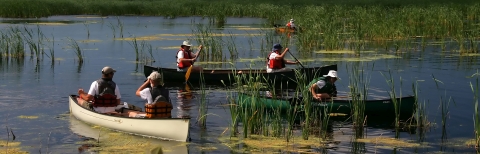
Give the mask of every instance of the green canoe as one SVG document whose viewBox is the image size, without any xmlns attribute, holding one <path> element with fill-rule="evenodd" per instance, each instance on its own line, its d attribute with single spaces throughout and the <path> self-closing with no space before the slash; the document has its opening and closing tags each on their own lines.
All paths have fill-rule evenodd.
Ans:
<svg viewBox="0 0 480 154">
<path fill-rule="evenodd" d="M 213 69 L 204 69 L 202 73 L 204 77 L 204 83 L 211 85 L 223 85 L 223 83 L 230 85 L 234 83 L 234 75 L 241 71 L 241 74 L 247 75 L 249 77 L 255 77 L 260 76 L 262 80 L 265 79 L 271 84 L 280 85 L 286 86 L 288 81 L 288 86 L 295 84 L 296 74 L 294 70 L 286 72 L 268 73 L 267 74 L 266 69 L 247 69 L 243 70 L 221 69 L 211 70 Z M 168 68 L 156 67 L 144 65 L 144 73 L 145 77 L 148 77 L 152 71 L 157 71 L 163 73 L 164 80 L 165 84 L 180 83 L 185 83 L 185 76 L 186 72 L 178 72 L 176 68 Z M 307 78 L 307 81 L 311 81 L 315 77 L 328 74 L 329 70 L 337 70 L 337 64 L 333 65 L 329 65 L 320 67 L 305 68 L 301 68 L 297 69 L 301 74 L 305 74 Z M 199 83 L 201 78 L 200 72 L 191 72 L 188 81 L 191 83 Z"/>
<path fill-rule="evenodd" d="M 272 97 L 262 96 L 253 97 L 253 96 L 243 93 L 239 93 L 237 98 L 237 102 L 240 106 L 247 107 L 262 107 L 268 110 L 280 110 L 284 113 L 295 106 L 290 104 L 295 104 L 294 102 L 301 99 L 295 98 L 277 98 L 273 99 Z M 395 108 L 392 99 L 388 98 L 373 98 L 365 101 L 365 115 L 382 116 L 395 116 Z M 315 111 L 326 111 L 330 113 L 340 113 L 350 115 L 352 108 L 352 100 L 348 98 L 337 98 L 332 100 L 322 102 L 318 100 L 313 100 L 312 105 Z M 415 99 L 413 96 L 408 96 L 404 97 L 400 97 L 396 99 L 399 105 L 400 116 L 411 116 L 416 108 Z M 302 111 L 304 107 L 303 105 L 297 105 L 297 112 L 298 110 Z"/>
</svg>

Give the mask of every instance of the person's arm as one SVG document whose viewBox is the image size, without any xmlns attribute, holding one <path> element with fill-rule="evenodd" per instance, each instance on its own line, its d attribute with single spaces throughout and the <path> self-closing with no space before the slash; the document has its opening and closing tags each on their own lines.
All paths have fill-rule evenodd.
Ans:
<svg viewBox="0 0 480 154">
<path fill-rule="evenodd" d="M 298 61 L 292 62 L 294 61 L 285 60 L 284 63 L 287 64 L 298 64 L 299 62 Z"/>
<path fill-rule="evenodd" d="M 146 88 L 149 84 L 150 83 L 150 79 L 148 77 L 147 80 L 138 88 L 136 92 L 136 96 L 141 97 L 141 91 Z"/>
<path fill-rule="evenodd" d="M 196 59 L 203 48 L 203 47 L 201 44 L 198 48 L 198 50 L 194 55 L 192 58 Z"/>
<path fill-rule="evenodd" d="M 275 59 L 278 60 L 283 59 L 286 53 L 289 49 L 287 48 L 286 47 L 282 54 L 276 56 Z"/>
<path fill-rule="evenodd" d="M 80 98 L 86 101 L 93 101 L 94 97 L 93 97 L 96 93 L 97 82 L 95 80 L 91 85 L 89 90 L 88 93 L 84 93 L 86 92 L 82 89 L 79 89 L 78 92 Z"/>
<path fill-rule="evenodd" d="M 120 91 L 118 85 L 116 85 L 115 89 L 115 93 L 117 100 L 117 105 L 120 105 L 121 103 L 121 96 Z"/>
<path fill-rule="evenodd" d="M 316 83 L 312 84 L 310 87 L 310 91 L 313 97 L 313 98 L 318 99 L 317 94 L 316 96 L 315 88 L 317 88 L 317 87 Z"/>
</svg>

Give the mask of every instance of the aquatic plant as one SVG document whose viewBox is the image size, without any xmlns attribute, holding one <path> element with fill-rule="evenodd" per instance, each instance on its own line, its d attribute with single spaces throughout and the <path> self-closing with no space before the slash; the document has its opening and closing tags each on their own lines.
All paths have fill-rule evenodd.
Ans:
<svg viewBox="0 0 480 154">
<path fill-rule="evenodd" d="M 388 77 L 381 72 L 380 72 L 383 77 L 385 78 L 387 83 L 390 88 L 388 92 L 389 95 L 392 102 L 394 106 L 395 114 L 395 138 L 398 138 L 399 136 L 399 130 L 398 130 L 400 127 L 400 115 L 401 117 L 400 109 L 402 101 L 401 102 L 402 90 L 401 91 L 402 83 L 402 79 L 400 76 L 400 99 L 401 100 L 397 101 L 397 94 L 395 86 L 395 81 L 393 77 L 390 68 L 388 71 Z"/>
<path fill-rule="evenodd" d="M 448 119 L 450 115 L 449 110 L 450 103 L 453 102 L 455 106 L 455 102 L 453 98 L 452 100 L 452 97 L 449 97 L 448 100 L 448 102 L 445 97 L 447 96 L 446 90 L 445 89 L 444 96 L 440 95 L 440 103 L 439 107 L 441 112 L 442 126 L 442 130 L 445 131 L 446 127 L 447 119 Z M 432 79 L 434 80 L 437 90 L 441 90 L 440 89 L 439 83 L 443 84 L 443 82 L 434 77 L 433 73 L 432 75 Z"/>
<path fill-rule="evenodd" d="M 79 46 L 77 42 L 74 39 L 68 38 L 69 42 L 70 49 L 71 47 L 74 52 L 78 60 L 79 64 L 82 64 L 83 62 L 83 55 L 82 51 Z"/>
<path fill-rule="evenodd" d="M 422 104 L 419 102 L 418 97 L 419 96 L 418 91 L 418 82 L 422 82 L 425 80 L 416 80 L 416 81 L 412 83 L 412 89 L 415 100 L 415 106 L 417 106 L 417 107 L 414 112 L 412 119 L 409 120 L 416 120 L 413 122 L 417 122 L 414 124 L 418 129 L 418 131 L 419 141 L 423 142 L 427 128 L 430 126 L 430 122 L 428 120 L 428 116 L 426 112 L 427 111 L 426 102 L 425 102 Z"/>
<path fill-rule="evenodd" d="M 477 72 L 470 77 L 476 77 L 473 84 L 470 81 L 470 86 L 473 93 L 473 97 L 474 113 L 473 117 L 474 125 L 475 141 L 475 147 L 477 151 L 477 154 L 480 150 L 480 117 L 479 110 L 480 112 L 479 103 L 479 92 L 480 94 L 479 85 L 479 79 L 480 73 L 477 69 Z"/>
<path fill-rule="evenodd" d="M 349 85 L 350 95 L 351 99 L 352 113 L 352 117 L 355 133 L 355 138 L 363 138 L 364 134 L 364 127 L 367 120 L 367 116 L 365 114 L 365 103 L 367 99 L 369 91 L 370 77 L 366 76 L 365 67 L 368 68 L 368 64 L 360 63 L 354 63 L 349 66 L 346 66 L 347 72 L 349 75 Z M 372 69 L 373 71 L 374 66 L 373 64 Z"/>
<path fill-rule="evenodd" d="M 199 113 L 199 119 L 198 117 L 199 124 L 201 128 L 206 129 L 206 124 L 208 109 L 208 103 L 206 90 L 207 90 L 205 85 L 205 81 L 204 77 L 203 72 L 200 72 L 200 96 Z"/>
</svg>

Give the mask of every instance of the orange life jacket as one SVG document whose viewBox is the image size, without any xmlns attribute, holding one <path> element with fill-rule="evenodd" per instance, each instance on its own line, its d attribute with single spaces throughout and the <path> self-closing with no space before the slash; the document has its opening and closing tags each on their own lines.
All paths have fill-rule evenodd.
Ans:
<svg viewBox="0 0 480 154">
<path fill-rule="evenodd" d="M 99 94 L 94 96 L 93 104 L 93 107 L 113 107 L 117 106 L 117 98 L 115 94 L 115 90 L 116 86 L 115 82 L 109 79 L 101 79 L 97 80 Z"/>
<path fill-rule="evenodd" d="M 280 69 L 285 67 L 285 64 L 283 59 L 277 60 L 276 58 L 270 59 L 270 57 L 273 52 L 269 54 L 267 58 L 268 60 L 268 65 L 269 63 L 268 67 L 272 69 Z M 277 53 L 278 55 L 278 52 L 274 52 Z"/>
<path fill-rule="evenodd" d="M 194 64 L 192 63 L 194 62 L 185 62 L 179 61 L 181 62 L 177 62 L 178 66 L 178 68 L 182 69 L 185 68 L 189 67 Z M 184 58 L 191 59 L 190 52 L 185 52 L 183 48 L 179 48 L 181 49 L 177 52 L 177 56 L 179 52 L 183 52 Z M 178 59 L 178 56 L 175 57 Z"/>
<path fill-rule="evenodd" d="M 165 102 L 161 101 L 163 102 L 156 102 L 153 104 L 149 104 L 145 105 L 146 118 L 171 118 L 171 111 L 173 108 L 171 104 L 172 103 Z"/>
<path fill-rule="evenodd" d="M 152 98 L 155 103 L 153 104 L 149 104 L 145 105 L 145 110 L 147 119 L 148 118 L 171 118 L 171 111 L 173 108 L 171 103 L 169 103 L 170 100 L 169 95 L 169 91 L 162 86 L 158 86 L 150 88 L 150 93 Z"/>
</svg>

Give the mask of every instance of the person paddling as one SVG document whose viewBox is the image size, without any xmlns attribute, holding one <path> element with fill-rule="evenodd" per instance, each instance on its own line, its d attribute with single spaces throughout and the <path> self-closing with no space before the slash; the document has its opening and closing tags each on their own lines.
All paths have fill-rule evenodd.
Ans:
<svg viewBox="0 0 480 154">
<path fill-rule="evenodd" d="M 284 59 L 285 54 L 290 50 L 287 47 L 281 54 L 280 51 L 284 48 L 279 44 L 274 44 L 272 51 L 268 56 L 267 59 L 267 73 L 279 72 L 292 71 L 292 69 L 291 68 L 287 68 L 286 69 L 285 64 L 296 64 L 300 63 L 298 61 L 294 62 L 290 61 Z"/>
<path fill-rule="evenodd" d="M 188 40 L 187 40 L 185 41 L 184 41 L 177 53 L 176 57 L 177 61 L 177 71 L 182 72 L 186 72 L 191 65 L 193 67 L 192 70 L 192 71 L 199 72 L 203 70 L 203 68 L 199 66 L 193 66 L 194 63 L 198 57 L 198 55 L 202 49 L 203 47 L 201 44 L 198 48 L 198 49 L 197 53 L 193 54 L 192 52 L 194 51 L 190 50 L 191 46 L 192 46 Z"/>
<path fill-rule="evenodd" d="M 287 27 L 292 30 L 296 30 L 296 27 L 294 23 L 294 19 L 290 19 L 290 21 L 286 24 L 286 28 Z"/>
</svg>

